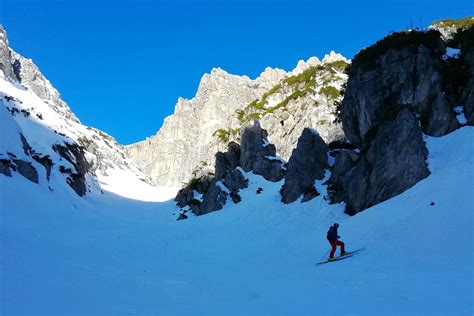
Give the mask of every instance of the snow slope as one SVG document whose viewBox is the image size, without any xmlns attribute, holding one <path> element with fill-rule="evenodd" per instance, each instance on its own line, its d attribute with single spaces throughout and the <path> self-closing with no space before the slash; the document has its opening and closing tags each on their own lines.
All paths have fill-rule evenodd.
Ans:
<svg viewBox="0 0 474 316">
<path fill-rule="evenodd" d="M 51 192 L 43 185 L 36 185 L 15 174 L 12 179 L 0 175 L 0 210 L 1 274 L 0 315 L 143 314 L 362 314 L 367 315 L 412 314 L 472 315 L 474 311 L 473 281 L 473 231 L 474 127 L 465 127 L 441 138 L 427 138 L 430 154 L 429 159 L 432 175 L 401 195 L 351 217 L 343 214 L 343 205 L 329 205 L 320 197 L 306 203 L 281 204 L 278 193 L 281 183 L 268 183 L 258 176 L 250 175 L 250 187 L 242 192 L 242 202 L 211 214 L 176 222 L 177 210 L 172 201 L 158 203 L 127 199 L 110 192 L 91 194 L 79 199 L 64 185 Z M 319 266 L 313 265 L 329 250 L 325 237 L 327 229 L 335 220 L 341 224 L 339 232 L 350 250 L 366 245 L 366 250 L 347 260 Z M 263 187 L 262 195 L 255 195 L 257 187 Z M 324 187 L 318 183 L 318 191 L 324 192 Z"/>
<path fill-rule="evenodd" d="M 74 166 L 60 156 L 54 149 L 53 145 L 79 144 L 85 148 L 86 160 L 92 166 L 86 176 L 86 181 L 89 191 L 97 191 L 101 188 L 129 198 L 137 198 L 141 200 L 160 201 L 167 200 L 175 194 L 178 189 L 172 188 L 156 187 L 125 155 L 123 151 L 113 138 L 101 131 L 81 124 L 68 108 L 60 109 L 58 105 L 50 101 L 41 99 L 33 90 L 18 83 L 5 78 L 0 74 L 0 159 L 21 159 L 32 164 L 38 172 L 40 185 L 44 182 L 53 190 L 64 184 L 66 177 L 60 171 L 61 167 L 74 169 Z M 25 137 L 33 152 L 43 157 L 48 157 L 52 160 L 51 181 L 47 180 L 45 168 L 31 157 L 23 148 L 20 134 Z M 62 178 L 63 181 L 56 181 Z"/>
</svg>

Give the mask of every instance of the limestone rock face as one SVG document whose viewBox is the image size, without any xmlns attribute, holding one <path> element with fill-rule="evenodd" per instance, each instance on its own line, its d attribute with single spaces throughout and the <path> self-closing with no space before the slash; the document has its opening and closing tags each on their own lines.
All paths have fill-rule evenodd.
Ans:
<svg viewBox="0 0 474 316">
<path fill-rule="evenodd" d="M 31 59 L 25 58 L 19 54 L 11 50 L 13 66 L 16 76 L 21 84 L 31 90 L 43 100 L 48 103 L 60 115 L 79 123 L 78 119 L 65 102 L 61 98 L 59 93 L 52 85 L 42 74 L 38 68 Z"/>
<path fill-rule="evenodd" d="M 277 69 L 267 68 L 257 79 L 252 80 L 245 76 L 231 75 L 220 69 L 213 69 L 211 73 L 203 76 L 195 97 L 191 100 L 179 99 L 174 114 L 168 117 L 158 133 L 144 141 L 124 147 L 128 156 L 134 160 L 146 174 L 150 175 L 158 185 L 180 187 L 203 169 L 214 164 L 216 152 L 225 150 L 230 141 L 240 142 L 240 129 L 255 119 L 269 132 L 269 139 L 275 146 L 277 154 L 285 160 L 289 158 L 304 127 L 316 128 L 327 143 L 344 138 L 341 124 L 337 122 L 337 104 L 342 98 L 340 92 L 347 78 L 343 70 L 350 62 L 342 56 L 332 52 L 321 61 L 314 57 L 299 62 L 296 68 L 290 72 Z M 274 170 L 276 162 L 262 160 L 256 170 Z M 257 108 L 253 107 L 255 102 L 263 104 Z M 277 179 L 280 177 L 276 174 L 272 178 Z"/>
<path fill-rule="evenodd" d="M 7 36 L 5 31 L 1 25 L 0 26 L 0 76 L 3 76 L 9 80 L 14 81 L 18 80 L 17 79 L 13 70 L 11 59 L 11 54 L 9 48 L 9 44 Z"/>
<path fill-rule="evenodd" d="M 321 62 L 316 58 L 311 58 L 306 62 L 300 61 L 297 66 L 288 77 L 280 81 L 279 87 L 274 87 L 263 101 L 261 97 L 259 104 L 264 103 L 262 111 L 248 106 L 244 109 L 249 117 L 259 115 L 260 124 L 268 133 L 269 141 L 275 145 L 278 155 L 284 159 L 288 160 L 297 144 L 299 138 L 305 128 L 314 128 L 327 144 L 344 139 L 344 134 L 341 124 L 338 120 L 337 106 L 342 101 L 342 90 L 348 78 L 343 69 L 349 65 L 349 61 L 341 55 L 331 51 Z"/>
<path fill-rule="evenodd" d="M 315 180 L 323 180 L 325 171 L 328 167 L 328 156 L 327 158 L 328 147 L 320 136 L 313 129 L 305 128 L 298 141 L 297 147 L 294 150 L 288 162 L 284 185 L 281 190 L 282 200 L 283 203 L 290 203 L 295 201 L 303 194 L 305 201 L 315 197 L 317 192 L 314 186 Z"/>
<path fill-rule="evenodd" d="M 347 207 L 346 212 L 351 215 L 390 198 L 401 193 L 429 175 L 429 171 L 426 161 L 428 153 L 422 137 L 422 132 L 415 114 L 407 108 L 403 108 L 393 121 L 384 123 L 379 127 L 375 137 L 367 146 L 366 152 L 362 154 L 357 163 L 342 176 L 341 175 L 352 163 L 348 157 L 343 158 L 346 162 L 340 162 L 337 176 L 332 180 L 342 195 Z"/>
<path fill-rule="evenodd" d="M 146 173 L 159 185 L 174 187 L 178 187 L 189 180 L 196 169 L 202 167 L 203 162 L 213 166 L 216 152 L 225 150 L 227 144 L 218 141 L 214 134 L 219 128 L 237 128 L 238 122 L 235 116 L 235 111 L 239 108 L 257 98 L 284 77 L 286 73 L 281 70 L 267 68 L 257 79 L 252 80 L 246 76 L 238 76 L 229 74 L 221 69 L 217 68 L 202 77 L 196 96 L 190 100 L 180 98 L 176 105 L 174 114 L 166 118 L 162 127 L 156 135 L 144 141 L 125 147 L 127 153 L 139 166 Z"/>
</svg>

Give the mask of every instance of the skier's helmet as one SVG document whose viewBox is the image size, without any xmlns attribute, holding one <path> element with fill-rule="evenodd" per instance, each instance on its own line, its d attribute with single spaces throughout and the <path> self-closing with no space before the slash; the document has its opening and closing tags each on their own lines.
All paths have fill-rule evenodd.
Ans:
<svg viewBox="0 0 474 316">
<path fill-rule="evenodd" d="M 334 223 L 335 228 L 336 227 L 339 227 L 339 224 L 338 223 Z"/>
</svg>

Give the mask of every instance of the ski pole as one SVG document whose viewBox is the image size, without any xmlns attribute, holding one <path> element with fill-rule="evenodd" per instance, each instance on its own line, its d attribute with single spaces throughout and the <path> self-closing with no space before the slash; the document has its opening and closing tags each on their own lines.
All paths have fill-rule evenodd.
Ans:
<svg viewBox="0 0 474 316">
<path fill-rule="evenodd" d="M 330 250 L 328 250 L 323 256 L 323 257 L 321 257 L 320 261 L 324 260 L 322 259 L 326 257 Z"/>
</svg>

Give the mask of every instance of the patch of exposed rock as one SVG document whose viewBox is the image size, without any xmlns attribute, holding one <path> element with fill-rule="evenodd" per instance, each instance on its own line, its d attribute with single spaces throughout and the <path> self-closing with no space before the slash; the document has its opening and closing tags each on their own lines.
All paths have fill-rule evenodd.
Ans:
<svg viewBox="0 0 474 316">
<path fill-rule="evenodd" d="M 346 213 L 352 215 L 365 209 L 388 199 L 403 192 L 428 176 L 429 172 L 426 160 L 428 152 L 423 139 L 423 134 L 415 112 L 405 107 L 398 112 L 393 120 L 381 123 L 374 137 L 366 146 L 358 157 L 351 156 L 347 151 L 343 151 L 337 155 L 331 178 L 328 185 L 334 202 L 346 201 Z"/>
<path fill-rule="evenodd" d="M 295 201 L 302 195 L 305 202 L 319 195 L 314 185 L 315 180 L 322 180 L 328 167 L 328 156 L 327 158 L 328 147 L 317 132 L 309 128 L 305 128 L 298 141 L 297 147 L 294 150 L 288 162 L 284 185 L 281 190 L 282 203 L 290 203 Z"/>
</svg>

